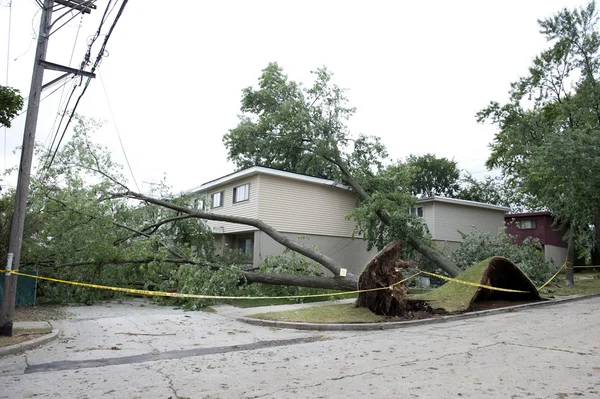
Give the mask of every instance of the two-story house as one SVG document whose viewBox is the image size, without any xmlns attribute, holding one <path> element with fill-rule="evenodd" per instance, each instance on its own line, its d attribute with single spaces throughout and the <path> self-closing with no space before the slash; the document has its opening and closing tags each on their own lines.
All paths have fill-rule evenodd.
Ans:
<svg viewBox="0 0 600 399">
<path fill-rule="evenodd" d="M 304 245 L 317 247 L 319 251 L 335 260 L 354 273 L 360 273 L 367 262 L 376 254 L 375 250 L 367 251 L 367 243 L 361 238 L 352 238 L 354 222 L 346 217 L 357 205 L 357 196 L 350 187 L 329 180 L 257 166 L 211 180 L 187 192 L 204 201 L 209 212 L 260 219 L 292 240 L 301 241 Z M 418 199 L 415 208 L 409 210 L 425 220 L 434 241 L 454 247 L 460 245 L 461 238 L 457 230 L 467 233 L 473 229 L 495 232 L 503 226 L 504 215 L 508 208 L 468 201 L 438 197 Z M 284 247 L 259 230 L 250 226 L 214 221 L 207 221 L 221 249 L 227 248 L 242 251 L 254 265 L 259 265 L 267 255 L 283 253 Z"/>
<path fill-rule="evenodd" d="M 434 242 L 454 248 L 460 246 L 462 238 L 459 232 L 468 233 L 473 230 L 496 233 L 504 225 L 504 215 L 511 209 L 507 207 L 465 200 L 435 196 L 417 200 L 412 212 L 423 218 L 428 228 Z"/>
<path fill-rule="evenodd" d="M 359 272 L 375 253 L 367 251 L 367 243 L 361 239 L 352 239 L 354 225 L 352 220 L 347 220 L 346 216 L 356 205 L 356 195 L 350 188 L 330 180 L 256 166 L 205 183 L 189 192 L 208 202 L 208 208 L 211 212 L 259 219 L 271 226 L 292 240 L 298 241 L 307 246 L 315 246 L 321 252 L 337 261 L 352 272 Z M 206 221 L 221 248 L 237 249 L 247 254 L 254 265 L 259 265 L 268 254 L 282 254 L 284 247 L 256 228 L 244 225 L 214 221 Z"/>
</svg>

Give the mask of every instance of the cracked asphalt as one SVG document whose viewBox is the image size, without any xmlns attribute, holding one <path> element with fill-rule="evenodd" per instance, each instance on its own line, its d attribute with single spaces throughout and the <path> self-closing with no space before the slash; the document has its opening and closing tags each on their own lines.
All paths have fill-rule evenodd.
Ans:
<svg viewBox="0 0 600 399">
<path fill-rule="evenodd" d="M 442 398 L 600 398 L 600 297 L 471 319 L 381 331 L 304 331 L 268 328 L 244 324 L 224 315 L 202 312 L 190 312 L 154 305 L 141 300 L 71 308 L 74 318 L 51 323 L 63 332 L 58 340 L 22 354 L 0 358 L 0 398 L 231 398 L 361 398 L 365 397 Z"/>
</svg>

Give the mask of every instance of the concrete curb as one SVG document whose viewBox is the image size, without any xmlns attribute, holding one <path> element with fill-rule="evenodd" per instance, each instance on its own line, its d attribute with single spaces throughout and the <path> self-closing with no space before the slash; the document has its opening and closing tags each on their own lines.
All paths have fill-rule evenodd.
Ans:
<svg viewBox="0 0 600 399">
<path fill-rule="evenodd" d="M 591 295 L 582 296 L 524 304 L 501 308 L 437 317 L 425 319 L 397 322 L 370 323 L 322 324 L 314 323 L 292 322 L 275 321 L 240 317 L 236 318 L 238 321 L 253 325 L 278 328 L 286 328 L 302 330 L 331 331 L 367 331 L 405 328 L 419 325 L 436 324 L 458 320 L 462 320 L 498 314 L 513 312 L 531 308 L 551 306 L 569 302 L 579 301 L 593 298 L 600 297 L 600 293 Z"/>
<path fill-rule="evenodd" d="M 58 337 L 60 333 L 60 329 L 52 329 L 52 332 L 40 337 L 14 345 L 4 347 L 0 347 L 0 357 L 18 353 L 37 347 L 52 341 Z"/>
</svg>

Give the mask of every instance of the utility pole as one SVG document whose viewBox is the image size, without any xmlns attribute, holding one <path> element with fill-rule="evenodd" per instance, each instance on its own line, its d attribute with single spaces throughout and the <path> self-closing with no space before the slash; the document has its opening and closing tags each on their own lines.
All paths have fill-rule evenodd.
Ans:
<svg viewBox="0 0 600 399">
<path fill-rule="evenodd" d="M 18 271 L 19 267 L 26 210 L 29 188 L 38 114 L 43 82 L 44 66 L 52 22 L 52 12 L 54 5 L 54 0 L 44 0 L 32 76 L 25 125 L 21 157 L 19 169 L 14 211 L 11 224 L 6 270 Z M 1 307 L 0 318 L 0 336 L 12 336 L 14 312 L 16 297 L 17 276 L 8 272 L 4 274 L 4 290 Z M 95 8 L 93 1 L 77 0 L 57 0 L 57 3 L 85 12 L 89 13 L 91 8 Z M 86 73 L 65 67 L 59 69 L 69 73 L 75 73 L 85 75 Z"/>
</svg>

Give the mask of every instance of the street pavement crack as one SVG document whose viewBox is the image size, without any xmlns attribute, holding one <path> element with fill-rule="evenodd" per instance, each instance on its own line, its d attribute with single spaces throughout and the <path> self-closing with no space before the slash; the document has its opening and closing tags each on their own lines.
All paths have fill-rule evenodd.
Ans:
<svg viewBox="0 0 600 399">
<path fill-rule="evenodd" d="M 250 351 L 278 347 L 310 343 L 327 339 L 322 336 L 313 336 L 311 337 L 298 338 L 279 340 L 267 340 L 246 344 L 227 346 L 188 349 L 184 350 L 165 351 L 158 353 L 154 352 L 122 357 L 69 361 L 61 361 L 31 365 L 28 365 L 25 370 L 25 374 L 54 371 L 70 370 L 128 364 L 132 364 L 171 359 L 179 359 L 191 357 L 245 351 Z"/>
<path fill-rule="evenodd" d="M 327 379 L 326 381 L 336 381 L 348 378 L 354 378 L 372 374 L 382 369 L 387 369 L 391 367 L 400 367 L 412 365 L 422 362 L 440 360 L 446 357 L 462 355 L 472 356 L 472 352 L 482 349 L 504 344 L 503 342 L 499 342 L 491 344 L 480 346 L 463 351 L 448 353 L 440 356 L 423 359 L 416 359 L 402 362 L 390 365 L 388 364 L 372 368 L 372 369 L 359 373 L 343 375 Z M 311 388 L 322 385 L 323 381 L 316 384 L 290 387 L 286 387 L 273 391 L 269 393 L 257 396 L 251 396 L 250 399 L 258 399 L 266 397 L 276 397 L 278 393 L 290 391 L 290 389 L 299 390 Z"/>
<path fill-rule="evenodd" d="M 164 372 L 160 369 L 154 369 L 148 366 L 147 369 L 151 371 L 154 371 L 160 374 L 168 383 L 168 388 L 172 391 L 174 395 L 173 397 L 169 397 L 169 399 L 173 398 L 174 399 L 179 399 L 180 397 L 174 387 L 174 383 L 170 376 L 166 373 Z"/>
<path fill-rule="evenodd" d="M 569 353 L 586 356 L 597 356 L 599 355 L 593 353 L 587 352 L 581 352 L 573 350 L 561 348 L 542 347 L 533 345 L 529 345 L 507 342 L 502 342 L 503 344 L 511 346 L 514 346 L 530 348 L 544 350 L 556 351 Z"/>
</svg>

